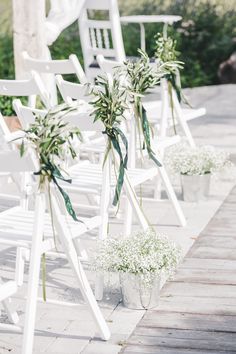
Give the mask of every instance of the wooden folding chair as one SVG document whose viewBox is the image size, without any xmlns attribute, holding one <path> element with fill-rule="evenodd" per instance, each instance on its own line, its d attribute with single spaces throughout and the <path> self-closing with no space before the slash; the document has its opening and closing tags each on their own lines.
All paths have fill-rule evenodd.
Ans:
<svg viewBox="0 0 236 354">
<path fill-rule="evenodd" d="M 45 107 L 49 108 L 50 106 L 49 96 L 45 87 L 40 77 L 36 72 L 32 72 L 31 78 L 27 80 L 0 80 L 0 96 L 9 96 L 28 97 L 28 103 L 30 107 L 35 107 L 37 96 L 41 101 L 41 102 Z M 4 135 L 9 134 L 10 131 L 14 130 L 21 129 L 19 120 L 15 117 L 3 117 L 0 111 L 0 129 Z M 1 193 L 1 197 L 5 197 L 8 199 L 17 199 L 18 201 L 18 196 L 7 193 Z M 14 176 L 12 173 L 11 177 L 17 186 L 19 191 L 19 186 L 20 182 L 19 175 Z M 7 148 L 4 144 L 2 148 Z M 5 174 L 0 174 L 1 176 L 5 176 Z"/>
<path fill-rule="evenodd" d="M 23 337 L 22 354 L 32 354 L 35 323 L 40 266 L 42 254 L 46 253 L 55 248 L 52 226 L 51 221 L 51 217 L 46 210 L 52 210 L 56 236 L 67 258 L 73 272 L 79 288 L 83 297 L 86 302 L 103 339 L 107 340 L 110 336 L 110 332 L 98 306 L 84 271 L 73 240 L 81 237 L 81 235 L 101 225 L 101 218 L 97 217 L 87 218 L 81 218 L 81 222 L 77 222 L 70 219 L 66 212 L 64 204 L 56 189 L 51 185 L 50 208 L 48 204 L 49 197 L 47 193 L 47 188 L 43 190 L 36 187 L 34 192 L 35 200 L 33 211 L 17 207 L 11 208 L 4 212 L 0 213 L 0 242 L 1 244 L 14 246 L 18 248 L 29 250 L 30 254 L 29 261 L 29 270 L 28 291 L 26 303 L 26 314 L 23 328 L 16 324 L 9 325 L 1 324 L 1 327 L 13 330 L 19 331 L 23 330 Z M 21 159 L 18 151 L 0 152 L 0 172 L 8 171 L 12 173 L 19 172 L 33 172 L 38 171 L 37 160 L 30 153 Z M 0 300 L 6 309 L 9 316 L 9 320 L 14 323 L 18 320 L 16 314 L 12 312 L 8 305 L 9 298 L 17 292 L 19 281 L 16 280 L 0 285 Z M 21 263 L 17 266 L 24 272 L 24 264 Z"/>
<path fill-rule="evenodd" d="M 55 79 L 55 75 L 58 74 L 64 75 L 65 74 L 75 74 L 78 79 L 80 83 L 86 83 L 87 79 L 84 72 L 82 67 L 76 55 L 75 54 L 71 54 L 68 59 L 58 60 L 46 60 L 38 59 L 30 57 L 27 52 L 23 52 L 22 55 L 24 63 L 25 69 L 30 72 L 33 71 L 37 72 L 41 77 L 47 89 L 50 94 L 50 100 L 52 107 L 58 103 L 57 97 L 57 93 Z"/>
</svg>

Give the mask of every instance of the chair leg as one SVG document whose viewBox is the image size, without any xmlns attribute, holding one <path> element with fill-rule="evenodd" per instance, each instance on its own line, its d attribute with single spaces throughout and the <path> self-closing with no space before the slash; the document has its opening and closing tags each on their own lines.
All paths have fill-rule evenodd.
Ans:
<svg viewBox="0 0 236 354">
<path fill-rule="evenodd" d="M 101 336 L 104 340 L 108 340 L 110 337 L 110 332 L 108 327 L 98 305 L 89 283 L 81 263 L 77 257 L 77 253 L 72 240 L 70 234 L 63 224 L 61 218 L 60 210 L 53 196 L 52 198 L 52 203 L 55 216 L 54 218 L 58 236 L 63 247 L 65 254 L 67 255 L 68 261 L 75 275 L 78 282 L 79 288 L 85 301 L 86 301 L 97 325 L 99 330 L 100 330 Z"/>
<path fill-rule="evenodd" d="M 132 230 L 132 226 L 133 212 L 132 206 L 128 199 L 126 197 L 126 205 L 124 209 L 125 213 L 124 220 L 124 236 L 126 237 L 130 235 Z"/>
<path fill-rule="evenodd" d="M 171 201 L 177 216 L 179 220 L 181 226 L 186 226 L 186 220 L 177 198 L 174 190 L 164 166 L 163 166 L 159 168 L 160 175 L 164 184 L 165 188 L 169 198 Z"/>
<path fill-rule="evenodd" d="M 71 242 L 67 239 L 64 243 L 64 247 L 66 247 L 65 251 L 67 255 L 70 265 L 76 276 L 82 295 L 84 299 L 87 303 L 99 329 L 102 337 L 104 340 L 108 340 L 110 337 L 110 332 L 108 327 L 97 303 L 88 281 L 80 261 L 79 261 L 75 250 Z M 61 233 L 60 237 L 64 238 Z"/>
<path fill-rule="evenodd" d="M 196 147 L 193 137 L 189 128 L 188 124 L 184 118 L 182 114 L 182 110 L 179 103 L 178 99 L 175 92 L 173 92 L 173 98 L 174 110 L 176 114 L 176 118 L 178 119 L 179 123 L 181 126 L 188 141 L 190 146 L 192 147 Z"/>
<path fill-rule="evenodd" d="M 24 330 L 23 339 L 22 354 L 32 354 L 33 348 L 34 331 L 35 325 L 38 289 L 40 272 L 41 256 L 41 251 L 43 239 L 44 220 L 45 206 L 45 201 L 43 196 L 44 195 L 40 194 L 36 196 L 35 215 L 33 238 L 31 251 L 30 258 L 29 273 L 28 290 L 26 306 L 26 312 Z"/>
<path fill-rule="evenodd" d="M 17 312 L 12 310 L 11 307 L 11 299 L 9 299 L 11 298 L 7 299 L 3 301 L 2 300 L 2 304 L 4 308 L 4 309 L 6 312 L 8 318 L 11 323 L 16 324 L 19 322 L 19 318 Z"/>
<path fill-rule="evenodd" d="M 107 238 L 108 232 L 109 213 L 110 197 L 110 191 L 107 187 L 110 183 L 111 178 L 110 171 L 110 165 L 111 161 L 108 157 L 103 167 L 103 176 L 102 181 L 103 179 L 102 191 L 100 201 L 100 207 L 101 223 L 99 231 L 99 240 L 103 240 Z M 96 300 L 100 301 L 103 297 L 104 283 L 104 276 L 101 274 L 97 274 L 95 284 L 95 294 Z"/>
<path fill-rule="evenodd" d="M 138 219 L 143 229 L 146 230 L 149 228 L 149 225 L 147 220 L 138 201 L 137 196 L 134 189 L 131 184 L 126 172 L 125 171 L 124 180 L 124 186 L 126 194 L 130 204 L 131 204 L 132 208 L 135 212 Z"/>
</svg>

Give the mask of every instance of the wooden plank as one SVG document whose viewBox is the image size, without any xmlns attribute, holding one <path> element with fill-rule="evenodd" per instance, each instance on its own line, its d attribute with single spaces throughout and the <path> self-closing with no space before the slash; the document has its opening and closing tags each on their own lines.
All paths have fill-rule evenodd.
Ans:
<svg viewBox="0 0 236 354">
<path fill-rule="evenodd" d="M 180 268 L 173 278 L 174 281 L 187 282 L 196 282 L 212 284 L 219 284 L 236 285 L 236 281 L 235 270 L 224 270 L 206 269 L 193 269 L 182 269 Z"/>
<path fill-rule="evenodd" d="M 154 354 L 236 354 L 236 250 L 236 229 L 235 212 L 236 188 L 234 188 L 233 193 L 226 201 L 206 228 L 196 241 L 186 258 L 180 266 L 172 281 L 166 284 L 161 292 L 160 304 L 157 309 L 148 310 L 121 353 L 133 354 L 137 353 Z"/>
<path fill-rule="evenodd" d="M 226 238 L 224 237 L 213 236 L 207 237 L 208 236 L 203 237 L 199 237 L 194 245 L 197 247 L 202 246 L 206 246 L 220 248 L 231 248 L 231 249 L 236 247 L 236 232 L 235 235 L 231 235 Z"/>
<path fill-rule="evenodd" d="M 187 313 L 170 312 L 164 311 L 153 310 L 149 310 L 144 317 L 140 322 L 140 326 L 145 327 L 145 326 L 150 327 L 166 328 L 177 329 L 183 329 L 204 331 L 223 332 L 234 332 L 236 337 L 236 316 L 228 316 L 220 315 L 222 316 L 214 315 L 206 315 Z"/>
<path fill-rule="evenodd" d="M 222 270 L 232 270 L 236 272 L 236 261 L 232 260 L 211 259 L 205 258 L 207 259 L 201 259 L 200 263 L 199 261 L 200 260 L 196 258 L 186 257 L 181 264 L 178 269 L 192 269 L 190 268 L 199 269 L 204 269 L 208 271 L 209 269 Z"/>
<path fill-rule="evenodd" d="M 209 284 L 190 282 L 192 283 L 176 282 L 168 282 L 162 290 L 162 295 L 167 296 L 171 296 L 172 294 L 185 296 L 196 297 L 204 297 L 209 298 L 216 297 L 236 298 L 236 286 L 232 285 Z"/>
<path fill-rule="evenodd" d="M 235 229 L 226 229 L 222 226 L 223 227 L 212 227 L 210 228 L 206 231 L 205 236 L 210 237 L 210 236 L 219 237 L 223 237 L 225 238 L 235 236 Z"/>
<path fill-rule="evenodd" d="M 236 315 L 236 303 L 235 298 L 228 298 L 208 297 L 210 298 L 204 297 L 197 297 L 197 302 L 195 296 L 191 297 L 187 296 L 181 296 L 174 295 L 166 297 L 162 296 L 159 305 L 157 309 L 161 311 L 186 312 L 185 313 L 207 314 L 224 315 Z"/>
<path fill-rule="evenodd" d="M 196 247 L 193 248 L 189 251 L 188 256 L 194 258 L 202 258 L 225 259 L 236 260 L 236 253 L 234 248 L 219 248 L 211 246 L 207 247 L 202 246 L 204 247 L 199 246 L 199 248 L 196 244 Z"/>
<path fill-rule="evenodd" d="M 236 350 L 236 337 L 235 333 L 215 332 L 206 331 L 190 330 L 168 329 L 138 326 L 134 332 L 134 333 L 129 341 L 130 344 L 134 344 L 154 346 L 171 347 L 175 348 L 196 349 L 230 351 Z"/>
<path fill-rule="evenodd" d="M 128 347 L 124 347 L 122 351 L 119 353 L 132 354 L 183 354 L 236 354 L 236 350 L 234 351 L 213 351 L 215 352 L 203 350 L 197 349 L 198 350 L 192 349 L 188 349 L 180 348 L 182 349 L 172 348 L 167 348 L 159 346 L 150 346 L 132 345 L 128 344 L 130 345 Z"/>
</svg>

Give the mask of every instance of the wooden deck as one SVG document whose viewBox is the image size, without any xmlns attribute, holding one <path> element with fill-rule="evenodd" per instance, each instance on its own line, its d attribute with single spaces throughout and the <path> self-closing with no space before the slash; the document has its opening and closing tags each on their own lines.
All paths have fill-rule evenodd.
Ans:
<svg viewBox="0 0 236 354">
<path fill-rule="evenodd" d="M 231 354 L 236 353 L 236 206 L 236 187 L 235 187 L 220 208 L 214 217 L 193 245 L 173 280 L 167 283 L 163 289 L 159 309 L 147 311 L 121 352 L 132 354 L 140 353 L 151 354 Z"/>
</svg>

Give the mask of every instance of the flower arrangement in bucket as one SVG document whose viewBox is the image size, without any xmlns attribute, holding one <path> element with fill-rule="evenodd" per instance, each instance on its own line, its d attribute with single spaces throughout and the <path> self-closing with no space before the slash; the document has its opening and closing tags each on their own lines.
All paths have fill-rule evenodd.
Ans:
<svg viewBox="0 0 236 354">
<path fill-rule="evenodd" d="M 201 146 L 193 148 L 189 146 L 185 141 L 175 146 L 170 148 L 165 157 L 165 163 L 172 173 L 176 174 L 180 174 L 182 187 L 183 197 L 185 201 L 192 202 L 196 202 L 207 197 L 209 194 L 211 175 L 214 173 L 219 172 L 228 168 L 232 167 L 229 154 L 225 151 L 221 150 L 209 145 Z"/>
<path fill-rule="evenodd" d="M 132 309 L 144 309 L 156 307 L 158 305 L 160 284 L 160 280 L 162 276 L 168 277 L 172 275 L 180 259 L 180 249 L 171 241 L 165 237 L 161 237 L 155 233 L 151 228 L 147 230 L 139 232 L 127 238 L 110 238 L 101 242 L 98 252 L 95 258 L 94 267 L 97 271 L 106 272 L 112 272 L 119 273 L 123 300 L 125 306 Z"/>
</svg>

